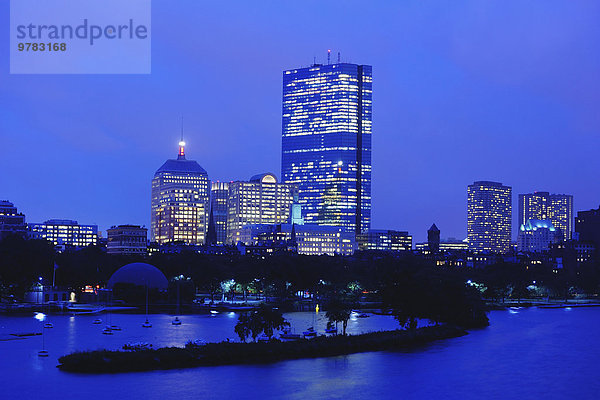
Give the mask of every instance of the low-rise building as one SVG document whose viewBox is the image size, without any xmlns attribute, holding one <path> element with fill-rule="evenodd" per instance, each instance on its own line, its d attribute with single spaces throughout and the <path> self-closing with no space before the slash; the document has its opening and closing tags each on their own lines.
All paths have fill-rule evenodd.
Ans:
<svg viewBox="0 0 600 400">
<path fill-rule="evenodd" d="M 464 252 L 468 251 L 469 246 L 467 240 L 461 240 L 454 238 L 450 238 L 443 240 L 438 244 L 440 253 L 449 252 Z M 425 254 L 426 253 L 430 253 L 429 249 L 430 247 L 429 242 L 423 243 L 415 243 L 415 250 Z"/>
<path fill-rule="evenodd" d="M 32 237 L 45 239 L 51 242 L 62 251 L 69 247 L 80 248 L 86 247 L 90 245 L 96 245 L 98 241 L 98 229 L 97 225 L 80 225 L 77 221 L 69 220 L 52 219 L 41 223 L 33 223 L 27 224 Z"/>
<path fill-rule="evenodd" d="M 147 254 L 148 243 L 147 236 L 148 229 L 147 228 L 135 225 L 120 225 L 118 226 L 113 226 L 107 230 L 107 253 L 115 255 L 134 255 L 143 256 Z"/>
<path fill-rule="evenodd" d="M 575 222 L 575 229 L 579 242 L 593 244 L 597 250 L 600 249 L 600 207 L 597 209 L 593 209 L 586 211 L 581 211 L 577 212 L 577 216 Z"/>
<path fill-rule="evenodd" d="M 255 224 L 251 225 L 247 225 L 235 232 L 236 236 L 240 238 L 240 242 L 248 246 L 271 246 L 279 252 L 284 245 L 290 251 L 290 247 L 297 247 L 297 254 L 312 255 L 352 255 L 356 248 L 356 244 L 354 233 L 345 231 L 343 228 L 338 227 L 315 225 L 275 224 Z"/>
<path fill-rule="evenodd" d="M 521 225 L 520 228 L 517 240 L 517 250 L 521 252 L 545 252 L 549 251 L 552 244 L 560 241 L 563 237 L 561 231 L 553 226 L 552 222 L 548 220 L 543 220 L 529 219 L 526 223 Z"/>
<path fill-rule="evenodd" d="M 12 235 L 17 235 L 23 237 L 27 236 L 27 226 L 25 222 L 25 215 L 18 212 L 17 207 L 15 207 L 13 203 L 2 199 L 0 202 L 0 241 L 5 237 Z"/>
<path fill-rule="evenodd" d="M 412 236 L 405 231 L 387 230 L 369 230 L 369 231 L 355 235 L 359 251 L 410 251 L 412 248 Z"/>
</svg>

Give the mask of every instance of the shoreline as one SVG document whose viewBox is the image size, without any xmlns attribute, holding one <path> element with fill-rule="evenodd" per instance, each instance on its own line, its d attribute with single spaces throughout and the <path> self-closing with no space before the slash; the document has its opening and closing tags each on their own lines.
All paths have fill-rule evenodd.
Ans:
<svg viewBox="0 0 600 400">
<path fill-rule="evenodd" d="M 132 351 L 120 351 L 98 350 L 72 353 L 59 358 L 59 369 L 66 372 L 87 373 L 113 373 L 134 372 L 241 364 L 260 364 L 299 359 L 339 356 L 365 352 L 395 350 L 418 347 L 436 341 L 464 336 L 469 333 L 462 328 L 448 325 L 439 325 L 420 328 L 413 332 L 404 330 L 384 331 L 353 335 L 320 336 L 316 338 L 287 342 L 276 340 L 265 343 L 252 342 L 248 343 L 232 342 L 209 343 L 203 346 L 189 345 L 185 347 L 170 347 Z"/>
<path fill-rule="evenodd" d="M 489 301 L 485 304 L 492 310 L 505 310 L 511 308 L 527 308 L 536 307 L 544 309 L 576 308 L 581 308 L 600 307 L 600 302 L 587 300 L 573 300 L 573 302 L 566 301 L 533 301 L 529 299 L 523 299 L 520 301 L 513 301 L 495 302 Z"/>
</svg>

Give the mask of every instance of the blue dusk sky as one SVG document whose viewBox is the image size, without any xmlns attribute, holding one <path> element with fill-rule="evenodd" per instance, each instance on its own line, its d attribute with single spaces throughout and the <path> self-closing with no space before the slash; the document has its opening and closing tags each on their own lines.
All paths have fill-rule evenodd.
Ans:
<svg viewBox="0 0 600 400">
<path fill-rule="evenodd" d="M 335 59 L 339 50 L 343 62 L 373 65 L 373 228 L 409 230 L 418 242 L 425 239 L 428 227 L 435 221 L 443 237 L 466 237 L 466 189 L 475 180 L 495 180 L 513 187 L 514 236 L 516 232 L 517 194 L 538 190 L 574 195 L 575 210 L 595 208 L 600 204 L 600 3 L 596 0 L 384 1 L 244 1 L 154 0 L 152 6 L 152 73 L 148 75 L 9 75 L 9 1 L 0 1 L 1 38 L 0 43 L 0 198 L 13 201 L 32 223 L 58 217 L 98 224 L 100 229 L 123 223 L 150 225 L 150 180 L 165 159 L 176 157 L 181 114 L 184 118 L 188 159 L 198 160 L 213 181 L 245 180 L 257 173 L 271 171 L 280 176 L 282 71 L 325 61 L 327 48 Z"/>
</svg>

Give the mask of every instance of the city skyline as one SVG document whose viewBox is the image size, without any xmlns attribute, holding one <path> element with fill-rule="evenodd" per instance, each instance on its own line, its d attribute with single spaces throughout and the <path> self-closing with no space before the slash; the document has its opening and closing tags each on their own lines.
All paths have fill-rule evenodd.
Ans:
<svg viewBox="0 0 600 400">
<path fill-rule="evenodd" d="M 600 36 L 595 22 L 599 5 L 547 3 L 527 12 L 540 16 L 531 26 L 517 4 L 483 6 L 469 2 L 451 9 L 424 5 L 373 6 L 366 11 L 338 10 L 334 4 L 324 6 L 302 30 L 308 12 L 290 5 L 278 5 L 261 14 L 241 2 L 231 13 L 232 33 L 203 16 L 198 24 L 190 16 L 226 13 L 218 6 L 181 2 L 169 9 L 163 3 L 154 4 L 153 49 L 153 72 L 151 76 L 8 76 L 8 65 L 0 65 L 0 140 L 12 152 L 4 152 L 0 165 L 1 198 L 13 202 L 31 223 L 59 217 L 97 225 L 104 233 L 111 225 L 132 224 L 150 226 L 148 180 L 159 165 L 176 151 L 180 115 L 185 115 L 190 158 L 198 161 L 208 172 L 211 181 L 247 180 L 247 171 L 280 171 L 281 99 L 281 71 L 318 61 L 325 64 L 327 48 L 346 61 L 374 66 L 372 228 L 409 231 L 418 243 L 425 240 L 427 228 L 435 222 L 443 237 L 466 237 L 466 199 L 464 187 L 476 180 L 497 180 L 513 187 L 513 210 L 517 209 L 516 194 L 544 191 L 574 195 L 574 211 L 598 208 L 600 188 L 592 184 L 600 164 L 594 152 L 598 147 L 600 122 L 593 107 L 599 101 L 598 56 L 588 50 Z M 526 168 L 538 158 L 556 154 L 558 148 L 567 161 L 550 173 L 539 168 Z M 349 28 L 363 17 L 369 41 Z M 266 23 L 284 12 L 286 25 Z M 7 18 L 8 5 L 0 5 L 0 17 Z M 518 218 L 513 212 L 513 241 Z M 560 25 L 561 37 L 550 34 Z M 165 25 L 176 17 L 179 26 Z M 199 52 L 183 51 L 187 48 L 206 49 Z M 458 23 L 444 13 L 461 17 Z M 0 48 L 6 52 L 7 40 Z"/>
</svg>

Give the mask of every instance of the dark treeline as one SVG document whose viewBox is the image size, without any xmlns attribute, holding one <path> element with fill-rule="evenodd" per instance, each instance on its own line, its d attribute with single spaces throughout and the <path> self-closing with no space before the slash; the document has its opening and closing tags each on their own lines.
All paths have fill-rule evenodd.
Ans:
<svg viewBox="0 0 600 400">
<path fill-rule="evenodd" d="M 427 305 L 427 317 L 433 320 L 448 320 L 448 315 L 468 304 L 475 304 L 473 299 L 481 297 L 494 300 L 537 298 L 570 298 L 579 294 L 594 296 L 598 294 L 600 286 L 600 266 L 591 262 L 575 268 L 553 269 L 552 265 L 538 264 L 531 265 L 504 263 L 478 269 L 437 267 L 430 261 L 410 253 L 401 256 L 367 254 L 351 257 L 276 255 L 264 258 L 235 255 L 227 256 L 199 254 L 192 252 L 173 254 L 157 254 L 144 258 L 121 257 L 108 255 L 99 247 L 91 246 L 81 250 L 56 254 L 51 244 L 40 240 L 26 240 L 12 237 L 0 241 L 0 293 L 4 297 L 11 295 L 18 299 L 41 277 L 46 284 L 52 281 L 53 265 L 57 263 L 56 286 L 72 288 L 75 292 L 86 285 L 104 286 L 112 274 L 123 265 L 136 261 L 148 262 L 161 270 L 170 279 L 183 275 L 186 279 L 183 286 L 179 284 L 182 302 L 191 302 L 197 289 L 216 301 L 223 295 L 238 297 L 253 293 L 281 303 L 297 301 L 299 292 L 310 292 L 321 305 L 340 297 L 346 302 L 370 301 L 390 304 L 402 302 L 404 309 L 415 308 L 410 313 L 412 317 L 420 317 L 418 308 Z M 410 317 L 398 315 L 402 323 L 411 326 Z M 453 315 L 450 319 L 460 321 L 466 315 Z M 172 289 L 168 297 L 175 296 Z M 229 285 L 222 284 L 228 281 L 233 283 Z"/>
</svg>

